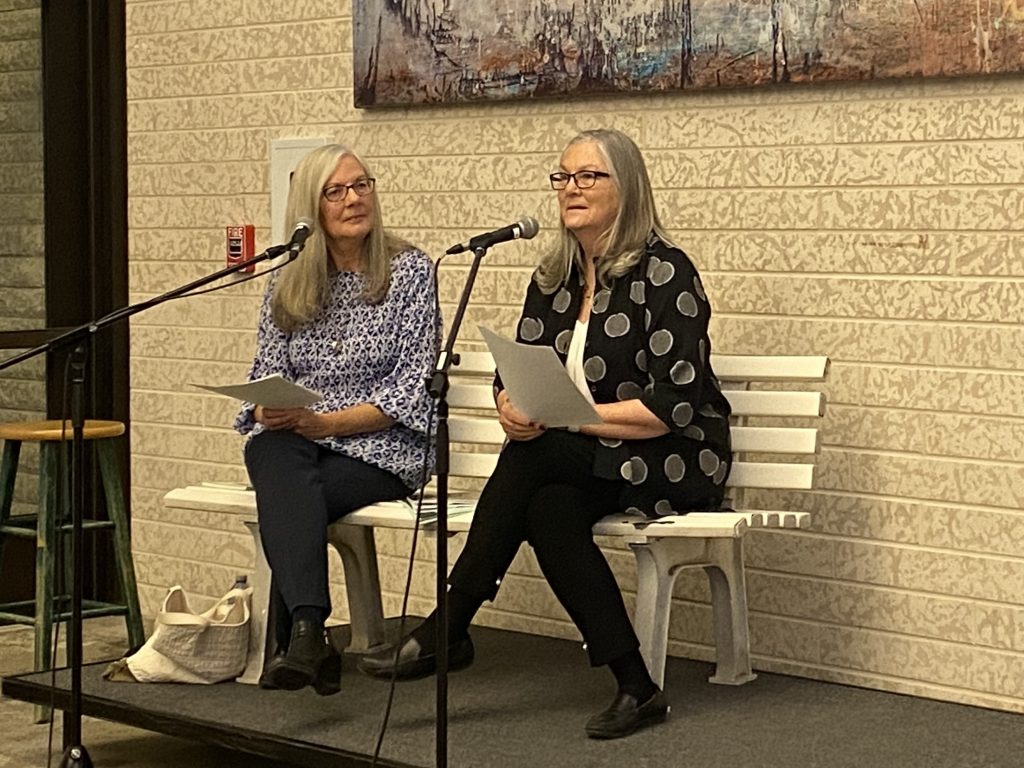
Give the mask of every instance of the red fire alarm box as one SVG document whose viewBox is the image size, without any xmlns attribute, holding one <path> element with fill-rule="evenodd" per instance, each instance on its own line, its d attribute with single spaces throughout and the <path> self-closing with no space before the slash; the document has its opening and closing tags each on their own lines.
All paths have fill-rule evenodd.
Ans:
<svg viewBox="0 0 1024 768">
<path fill-rule="evenodd" d="M 250 260 L 255 254 L 254 247 L 254 225 L 246 223 L 246 225 L 226 227 L 226 261 L 228 267 Z M 252 273 L 256 265 L 248 264 L 239 271 L 247 273 Z"/>
</svg>

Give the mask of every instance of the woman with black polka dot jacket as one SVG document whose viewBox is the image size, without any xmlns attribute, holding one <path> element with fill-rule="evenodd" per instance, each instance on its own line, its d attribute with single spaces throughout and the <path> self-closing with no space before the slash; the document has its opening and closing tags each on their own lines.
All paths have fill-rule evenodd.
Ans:
<svg viewBox="0 0 1024 768">
<path fill-rule="evenodd" d="M 495 598 L 501 580 L 522 542 L 531 544 L 547 581 L 583 636 L 591 666 L 609 665 L 619 687 L 612 704 L 588 720 L 585 731 L 593 738 L 616 738 L 665 719 L 669 705 L 650 677 L 612 572 L 590 534 L 593 523 L 609 513 L 627 511 L 651 517 L 719 506 L 731 461 L 728 403 L 711 368 L 708 327 L 711 309 L 696 269 L 685 253 L 669 241 L 658 219 L 647 171 L 640 151 L 632 140 L 616 130 L 593 130 L 578 134 L 563 151 L 560 170 L 550 176 L 561 212 L 560 238 L 531 279 L 517 333 L 518 342 L 554 347 L 580 391 L 593 402 L 603 422 L 570 431 L 531 423 L 515 406 L 496 378 L 496 404 L 508 441 L 478 503 L 466 544 L 449 577 L 449 664 L 453 670 L 470 664 L 474 654 L 467 627 L 483 601 Z M 394 649 L 362 660 L 361 668 L 370 675 L 412 678 L 435 672 L 434 614 L 403 641 L 396 660 Z"/>
</svg>

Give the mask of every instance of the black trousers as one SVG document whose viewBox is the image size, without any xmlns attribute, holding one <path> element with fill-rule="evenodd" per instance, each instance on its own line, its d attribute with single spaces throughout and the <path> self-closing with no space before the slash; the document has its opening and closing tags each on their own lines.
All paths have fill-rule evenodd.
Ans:
<svg viewBox="0 0 1024 768">
<path fill-rule="evenodd" d="M 596 438 L 552 429 L 532 441 L 507 443 L 479 500 L 463 551 L 450 573 L 450 587 L 484 600 L 492 600 L 518 549 L 524 541 L 529 543 L 551 588 L 583 636 L 592 666 L 602 665 L 640 647 L 627 613 L 620 591 L 606 560 L 592 538 L 591 527 L 601 517 L 619 511 L 618 499 L 624 483 L 594 477 L 593 463 Z"/>
<path fill-rule="evenodd" d="M 406 497 L 410 491 L 399 478 L 390 472 L 332 451 L 293 432 L 267 430 L 251 438 L 245 447 L 245 461 L 256 496 L 261 540 L 273 574 L 272 613 L 276 615 L 275 630 L 279 643 L 287 643 L 291 615 L 299 605 L 320 608 L 325 619 L 330 613 L 328 579 L 326 527 L 357 508 L 377 502 Z"/>
</svg>

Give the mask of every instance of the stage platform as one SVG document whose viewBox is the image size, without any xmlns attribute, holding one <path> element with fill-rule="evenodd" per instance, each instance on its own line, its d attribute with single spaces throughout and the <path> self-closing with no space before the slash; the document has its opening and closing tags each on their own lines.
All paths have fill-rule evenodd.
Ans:
<svg viewBox="0 0 1024 768">
<path fill-rule="evenodd" d="M 1024 754 L 1024 716 L 765 673 L 741 688 L 708 684 L 712 665 L 670 658 L 665 687 L 673 708 L 669 722 L 614 742 L 587 740 L 582 727 L 587 717 L 611 700 L 614 683 L 605 669 L 591 670 L 578 643 L 483 628 L 472 629 L 478 657 L 473 667 L 450 676 L 449 765 L 455 768 L 556 766 L 560 768 L 653 768 L 661 766 L 791 768 L 974 768 L 1017 768 Z M 301 766 L 340 768 L 369 766 L 389 685 L 358 674 L 353 658 L 346 657 L 342 693 L 321 699 L 310 690 L 295 692 L 266 691 L 234 683 L 205 686 L 111 683 L 101 679 L 105 663 L 87 665 L 83 671 L 83 713 L 169 735 L 209 742 Z M 399 768 L 434 765 L 434 680 L 398 684 L 380 766 Z M 57 707 L 68 707 L 70 675 L 62 670 L 52 692 L 49 673 L 17 675 L 3 679 L 3 695 L 35 703 L 47 703 L 53 694 Z"/>
</svg>

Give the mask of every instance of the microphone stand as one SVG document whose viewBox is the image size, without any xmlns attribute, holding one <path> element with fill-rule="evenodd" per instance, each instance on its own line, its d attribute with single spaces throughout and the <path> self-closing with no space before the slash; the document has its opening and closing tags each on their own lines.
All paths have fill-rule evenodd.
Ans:
<svg viewBox="0 0 1024 768">
<path fill-rule="evenodd" d="M 437 489 L 437 510 L 436 533 L 437 537 L 436 574 L 436 703 L 435 760 L 436 768 L 447 768 L 447 745 L 448 715 L 447 702 L 448 680 L 448 665 L 447 528 L 448 487 L 450 444 L 448 425 L 448 404 L 446 398 L 449 387 L 449 370 L 452 364 L 458 365 L 458 357 L 453 350 L 482 258 L 486 252 L 486 246 L 473 248 L 474 257 L 444 349 L 440 354 L 434 371 L 427 382 L 428 393 L 437 401 L 436 453 L 435 470 Z"/>
<path fill-rule="evenodd" d="M 301 249 L 301 243 L 293 246 L 277 245 L 250 259 L 230 266 L 153 298 L 121 308 L 97 320 L 86 323 L 60 335 L 43 344 L 0 362 L 0 371 L 40 354 L 74 345 L 71 360 L 71 420 L 73 433 L 70 470 L 72 534 L 72 571 L 71 620 L 67 636 L 67 654 L 71 677 L 70 705 L 64 716 L 63 742 L 65 747 L 60 768 L 92 768 L 93 763 L 81 740 L 82 694 L 81 674 L 82 662 L 82 611 L 84 564 L 82 554 L 85 499 L 84 464 L 84 383 L 89 344 L 93 335 L 110 324 L 172 299 L 181 297 L 201 287 L 255 264 L 289 252 L 288 262 L 295 259 Z"/>
</svg>

